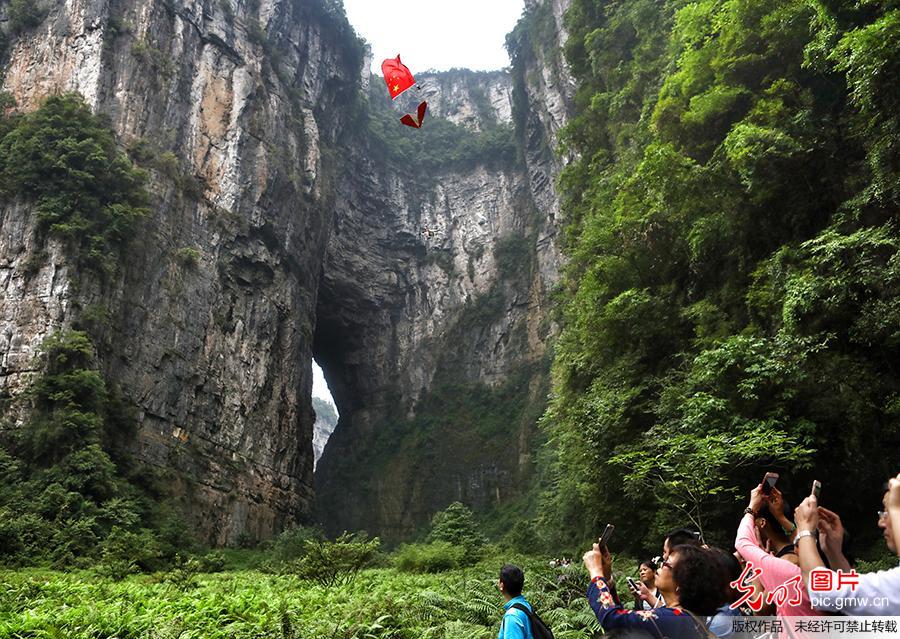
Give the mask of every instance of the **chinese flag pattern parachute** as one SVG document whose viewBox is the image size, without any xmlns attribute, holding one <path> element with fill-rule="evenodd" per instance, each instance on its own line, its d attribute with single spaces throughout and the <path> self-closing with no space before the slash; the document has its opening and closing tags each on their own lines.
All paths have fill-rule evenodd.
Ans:
<svg viewBox="0 0 900 639">
<path fill-rule="evenodd" d="M 386 84 L 392 99 L 394 99 L 402 93 L 414 85 L 415 81 L 411 72 L 400 60 L 400 54 L 394 59 L 387 59 L 382 62 L 382 70 Z"/>
</svg>

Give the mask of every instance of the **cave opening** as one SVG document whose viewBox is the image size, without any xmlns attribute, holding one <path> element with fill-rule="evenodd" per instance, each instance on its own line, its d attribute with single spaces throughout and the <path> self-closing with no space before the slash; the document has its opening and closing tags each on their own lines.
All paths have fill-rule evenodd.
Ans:
<svg viewBox="0 0 900 639">
<path fill-rule="evenodd" d="M 312 363 L 312 376 L 313 380 L 312 391 L 312 405 L 316 418 L 313 429 L 314 471 L 328 441 L 336 428 L 339 417 L 339 412 L 321 366 L 313 358 Z"/>
</svg>

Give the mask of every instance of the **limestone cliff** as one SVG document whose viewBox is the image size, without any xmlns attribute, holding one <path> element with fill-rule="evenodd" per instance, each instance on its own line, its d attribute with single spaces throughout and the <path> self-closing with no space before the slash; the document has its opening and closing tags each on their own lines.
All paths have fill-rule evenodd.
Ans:
<svg viewBox="0 0 900 639">
<path fill-rule="evenodd" d="M 314 467 L 321 455 L 327 442 L 337 425 L 338 417 L 334 405 L 329 401 L 313 395 L 312 403 L 316 416 L 313 428 L 313 437 L 312 441 L 314 454 Z"/>
<path fill-rule="evenodd" d="M 36 240 L 34 214 L 25 202 L 4 202 L 0 209 L 0 386 L 15 397 L 27 382 L 36 350 L 48 333 L 82 322 L 87 309 L 103 309 L 106 320 L 93 326 L 104 372 L 138 410 L 139 430 L 134 449 L 140 459 L 166 470 L 185 513 L 202 538 L 214 543 L 234 543 L 241 534 L 260 539 L 313 515 L 313 464 L 310 360 L 314 354 L 323 366 L 342 417 L 316 472 L 321 516 L 330 529 L 363 527 L 398 539 L 454 497 L 485 506 L 512 498 L 501 486 L 529 470 L 535 410 L 543 398 L 549 291 L 556 280 L 561 259 L 554 243 L 558 206 L 551 184 L 560 164 L 549 151 L 567 108 L 553 82 L 526 82 L 527 104 L 515 105 L 513 76 L 456 72 L 419 78 L 432 105 L 431 128 L 451 136 L 459 152 L 447 161 L 438 139 L 420 163 L 406 156 L 410 144 L 391 148 L 374 124 L 396 117 L 366 89 L 362 47 L 340 14 L 318 0 L 122 0 L 45 1 L 41 23 L 13 32 L 4 58 L 3 87 L 27 110 L 51 92 L 78 90 L 97 112 L 107 113 L 121 141 L 150 171 L 154 203 L 117 277 L 105 280 L 77 270 L 62 246 Z M 422 476 L 429 461 L 408 437 L 418 418 L 440 414 L 439 389 L 485 389 L 522 400 L 506 427 L 487 432 L 432 421 L 433 430 L 415 437 L 437 437 L 467 454 L 442 458 Z M 484 139 L 495 156 L 477 157 Z M 383 451 L 375 464 L 359 464 L 375 451 Z M 14 412 L 13 427 L 21 426 L 26 415 Z M 517 108 L 527 117 L 513 128 Z M 391 447 L 391 432 L 405 443 Z M 187 248 L 197 259 L 178 259 Z M 513 146 L 495 142 L 515 135 Z"/>
</svg>

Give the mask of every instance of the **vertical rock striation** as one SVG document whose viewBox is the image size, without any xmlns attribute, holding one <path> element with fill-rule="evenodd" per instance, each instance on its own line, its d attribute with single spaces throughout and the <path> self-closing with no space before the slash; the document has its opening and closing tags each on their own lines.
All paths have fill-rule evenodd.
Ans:
<svg viewBox="0 0 900 639">
<path fill-rule="evenodd" d="M 51 3 L 44 22 L 13 40 L 2 84 L 24 110 L 32 108 L 51 92 L 79 91 L 96 111 L 107 113 L 123 145 L 140 149 L 152 174 L 153 214 L 144 224 L 114 282 L 74 272 L 60 251 L 52 247 L 34 275 L 21 266 L 41 250 L 33 245 L 35 218 L 23 204 L 4 205 L 0 261 L 4 274 L 0 383 L 15 394 L 41 340 L 52 331 L 72 325 L 86 308 L 105 308 L 110 321 L 93 333 L 100 344 L 102 368 L 139 412 L 140 429 L 135 448 L 140 460 L 165 469 L 189 519 L 203 538 L 215 543 L 234 543 L 241 534 L 262 538 L 308 516 L 312 502 L 312 423 L 310 366 L 316 294 L 335 199 L 327 175 L 336 171 L 327 154 L 342 125 L 331 110 L 355 93 L 361 61 L 359 52 L 335 39 L 341 26 L 310 2 L 261 2 L 253 13 L 246 3 L 83 0 Z M 177 256 L 186 248 L 200 257 L 187 263 Z"/>
<path fill-rule="evenodd" d="M 37 348 L 48 333 L 77 324 L 89 309 L 102 309 L 106 321 L 92 326 L 104 372 L 139 413 L 139 432 L 133 448 L 140 459 L 167 471 L 171 486 L 199 537 L 217 544 L 235 543 L 242 534 L 260 539 L 313 516 L 313 465 L 310 361 L 314 353 L 323 366 L 342 417 L 318 467 L 319 514 L 331 530 L 362 527 L 399 539 L 455 497 L 487 508 L 516 495 L 501 487 L 528 471 L 534 416 L 512 415 L 507 432 L 482 435 L 466 426 L 450 444 L 484 453 L 442 460 L 428 480 L 419 473 L 428 456 L 381 457 L 376 464 L 359 464 L 393 428 L 434 412 L 435 388 L 449 385 L 501 390 L 515 371 L 525 370 L 523 397 L 540 404 L 548 336 L 548 293 L 557 278 L 561 258 L 554 242 L 559 210 L 552 186 L 561 164 L 550 151 L 566 115 L 568 94 L 549 76 L 525 84 L 528 105 L 515 104 L 515 73 L 450 72 L 419 77 L 433 109 L 428 118 L 445 118 L 476 135 L 514 125 L 514 113 L 524 113 L 519 156 L 447 163 L 426 174 L 383 152 L 368 131 L 362 49 L 344 20 L 316 0 L 127 0 L 48 1 L 45 20 L 13 38 L 5 55 L 3 86 L 27 110 L 54 92 L 79 91 L 95 111 L 106 113 L 124 146 L 149 170 L 153 205 L 115 277 L 103 279 L 77 269 L 63 246 L 37 239 L 35 213 L 25 201 L 0 204 L 0 389 L 16 397 L 28 382 Z M 502 456 L 478 439 L 510 443 Z M 12 427 L 21 427 L 28 415 L 13 412 Z M 445 437 L 452 424 L 437 424 L 433 434 Z"/>
</svg>

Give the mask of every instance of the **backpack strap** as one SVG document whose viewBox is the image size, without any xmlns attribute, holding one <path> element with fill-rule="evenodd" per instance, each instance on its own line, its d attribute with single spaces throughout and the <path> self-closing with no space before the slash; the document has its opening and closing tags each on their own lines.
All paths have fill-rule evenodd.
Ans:
<svg viewBox="0 0 900 639">
<path fill-rule="evenodd" d="M 522 604 L 516 603 L 511 606 L 511 609 L 515 609 L 524 612 L 530 621 L 532 617 L 533 613 L 532 611 Z"/>
<path fill-rule="evenodd" d="M 544 638 L 553 639 L 553 634 L 543 621 L 534 612 L 521 604 L 517 603 L 512 605 L 512 607 L 525 613 L 529 620 L 531 628 L 532 636 L 536 639 Z"/>
</svg>

